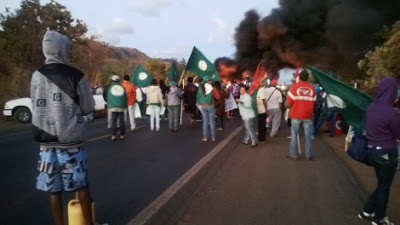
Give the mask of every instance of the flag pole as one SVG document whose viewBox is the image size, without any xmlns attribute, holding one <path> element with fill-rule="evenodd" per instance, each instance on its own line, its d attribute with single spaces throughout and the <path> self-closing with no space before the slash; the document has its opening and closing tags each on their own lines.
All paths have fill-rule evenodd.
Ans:
<svg viewBox="0 0 400 225">
<path fill-rule="evenodd" d="M 193 82 L 199 77 L 196 75 L 193 80 Z"/>
<path fill-rule="evenodd" d="M 184 110 L 183 105 L 183 99 L 181 99 L 180 110 L 181 108 L 180 113 L 180 125 L 184 124 L 183 123 L 183 108 Z M 183 88 L 184 90 L 185 83 L 183 79 Z"/>
<path fill-rule="evenodd" d="M 181 109 L 180 116 L 180 125 L 184 124 L 183 123 L 183 100 L 181 100 L 180 109 Z M 183 70 L 182 74 L 181 75 L 179 80 L 178 85 L 179 86 L 183 79 L 184 73 L 185 75 L 186 70 Z M 184 88 L 184 81 L 183 83 L 183 90 Z"/>
<path fill-rule="evenodd" d="M 187 70 L 184 70 L 181 75 L 179 80 L 178 85 L 180 85 L 182 81 L 184 75 L 186 71 Z"/>
</svg>

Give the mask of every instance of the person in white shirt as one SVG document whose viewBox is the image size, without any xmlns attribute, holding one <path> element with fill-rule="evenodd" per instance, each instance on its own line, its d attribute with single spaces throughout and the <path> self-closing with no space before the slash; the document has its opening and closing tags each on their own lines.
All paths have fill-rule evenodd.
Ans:
<svg viewBox="0 0 400 225">
<path fill-rule="evenodd" d="M 265 89 L 266 88 L 262 87 L 260 89 L 261 83 L 257 81 L 254 83 L 255 89 L 256 92 L 257 90 L 256 100 L 258 116 L 258 135 L 259 143 L 265 143 L 266 139 L 266 129 L 267 131 L 266 125 L 267 113 L 266 115 L 267 108 L 267 104 L 265 94 Z"/>
<path fill-rule="evenodd" d="M 313 136 L 315 136 L 317 135 L 320 128 L 326 120 L 327 121 L 331 121 L 330 136 L 330 137 L 334 137 L 335 136 L 336 122 L 336 118 L 338 114 L 338 109 L 337 111 L 336 105 L 338 105 L 335 100 L 331 96 L 326 94 L 326 91 L 322 97 L 326 99 L 327 109 L 327 115 L 324 117 L 321 116 L 314 128 L 314 131 Z"/>
<path fill-rule="evenodd" d="M 267 107 L 268 123 L 268 127 L 271 127 L 270 137 L 275 137 L 280 126 L 282 115 L 282 110 L 283 103 L 282 94 L 278 88 L 276 88 L 276 87 L 278 83 L 277 79 L 272 79 L 270 83 L 270 87 L 265 89 L 265 96 L 267 103 Z"/>
</svg>

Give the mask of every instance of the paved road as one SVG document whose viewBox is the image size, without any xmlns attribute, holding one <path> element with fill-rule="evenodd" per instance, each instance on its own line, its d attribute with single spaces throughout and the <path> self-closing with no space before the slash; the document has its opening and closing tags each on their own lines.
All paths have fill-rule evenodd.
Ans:
<svg viewBox="0 0 400 225">
<path fill-rule="evenodd" d="M 138 120 L 138 126 L 145 126 L 138 132 L 128 132 L 126 139 L 113 142 L 109 140 L 105 119 L 98 119 L 88 125 L 87 134 L 89 140 L 86 145 L 88 156 L 90 188 L 96 204 L 96 216 L 99 222 L 107 222 L 113 225 L 125 224 L 133 218 L 161 193 L 212 149 L 218 142 L 201 143 L 201 123 L 198 123 L 195 129 L 184 127 L 177 133 L 171 133 L 167 128 L 166 121 L 162 121 L 160 132 L 150 132 L 147 120 Z M 29 126 L 18 126 L 18 128 L 0 132 L 0 177 L 2 181 L 0 187 L 0 225 L 41 225 L 52 224 L 49 207 L 48 194 L 34 190 L 37 173 L 36 168 L 39 144 L 33 141 Z M 228 121 L 226 130 L 219 133 L 219 140 L 230 134 L 228 129 L 239 126 L 239 121 Z M 65 205 L 73 197 L 73 193 L 64 194 Z"/>
<path fill-rule="evenodd" d="M 233 143 L 234 148 L 225 154 L 226 157 L 217 170 L 210 172 L 209 177 L 199 189 L 195 195 L 182 206 L 182 210 L 173 224 L 180 225 L 317 225 L 371 224 L 365 221 L 361 221 L 355 216 L 361 208 L 366 197 L 358 183 L 345 165 L 337 157 L 326 144 L 317 137 L 313 142 L 313 148 L 315 152 L 315 160 L 307 162 L 304 158 L 296 161 L 286 158 L 288 151 L 290 139 L 288 139 L 289 129 L 284 125 L 278 137 L 268 140 L 268 144 L 254 149 L 241 145 L 239 140 Z"/>
</svg>

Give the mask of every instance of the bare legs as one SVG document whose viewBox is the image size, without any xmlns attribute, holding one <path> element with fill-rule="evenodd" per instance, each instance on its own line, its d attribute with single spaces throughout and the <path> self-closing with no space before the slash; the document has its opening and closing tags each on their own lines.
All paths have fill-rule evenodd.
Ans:
<svg viewBox="0 0 400 225">
<path fill-rule="evenodd" d="M 92 203 L 90 193 L 88 188 L 85 188 L 78 190 L 78 196 L 80 204 L 82 208 L 83 215 L 85 219 L 85 224 L 88 225 L 92 225 L 94 224 L 92 216 L 91 201 Z M 63 225 L 63 213 L 62 196 L 62 192 L 57 192 L 59 193 L 52 193 L 50 196 L 50 202 L 53 218 L 55 225 Z"/>
</svg>

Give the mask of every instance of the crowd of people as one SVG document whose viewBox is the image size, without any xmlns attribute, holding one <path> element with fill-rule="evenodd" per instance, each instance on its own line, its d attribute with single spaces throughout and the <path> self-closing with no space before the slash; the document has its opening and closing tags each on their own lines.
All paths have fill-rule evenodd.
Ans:
<svg viewBox="0 0 400 225">
<path fill-rule="evenodd" d="M 246 129 L 242 143 L 255 147 L 259 142 L 266 143 L 267 127 L 271 127 L 270 137 L 276 136 L 280 126 L 282 117 L 284 94 L 276 87 L 279 82 L 275 79 L 268 82 L 266 78 L 262 82 L 255 82 L 251 97 L 249 92 L 250 82 L 239 83 L 234 79 L 227 85 L 219 81 L 213 81 L 207 75 L 194 84 L 192 77 L 188 77 L 183 88 L 173 81 L 168 82 L 168 87 L 162 79 L 158 83 L 154 78 L 149 87 L 139 88 L 129 81 L 130 77 L 125 75 L 122 84 L 118 75 L 110 75 L 109 83 L 104 89 L 103 96 L 108 105 L 108 126 L 112 135 L 111 140 L 115 141 L 118 128 L 122 140 L 125 136 L 125 123 L 130 123 L 132 132 L 136 130 L 135 119 L 150 116 L 150 130 L 156 132 L 160 131 L 160 121 L 163 115 L 169 122 L 169 128 L 173 133 L 179 130 L 180 114 L 183 107 L 189 126 L 193 128 L 199 114 L 203 124 L 203 142 L 216 141 L 218 131 L 224 130 L 224 118 L 230 119 L 239 116 L 243 119 Z M 230 99 L 237 104 L 227 109 L 226 104 Z M 253 128 L 256 120 L 258 124 L 258 132 Z M 257 132 L 258 137 L 254 138 Z"/>
</svg>

